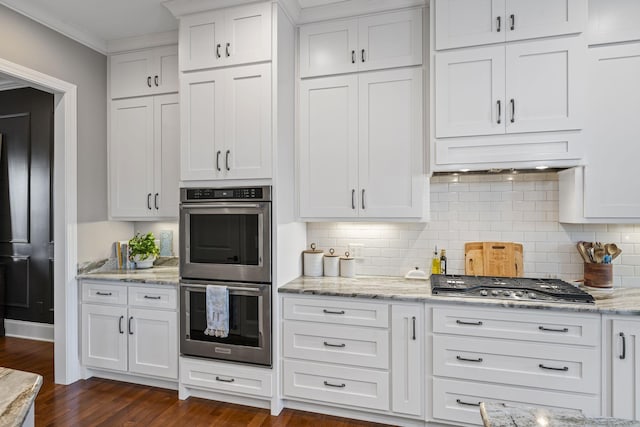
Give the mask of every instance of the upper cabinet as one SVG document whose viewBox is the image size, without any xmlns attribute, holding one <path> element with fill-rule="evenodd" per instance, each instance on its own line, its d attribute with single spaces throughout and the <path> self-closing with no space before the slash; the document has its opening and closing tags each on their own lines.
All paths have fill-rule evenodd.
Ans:
<svg viewBox="0 0 640 427">
<path fill-rule="evenodd" d="M 180 49 L 180 71 L 187 71 L 260 62 L 271 60 L 271 3 L 267 2 L 189 15 L 180 19 L 179 45 Z"/>
<path fill-rule="evenodd" d="M 111 99 L 169 93 L 178 91 L 178 46 L 164 46 L 155 48 L 119 54 L 111 55 L 109 59 L 111 95 Z"/>
<path fill-rule="evenodd" d="M 640 25 L 638 25 L 640 18 L 640 2 L 636 0 L 589 0 L 589 8 L 588 41 L 590 45 L 599 44 L 621 42 L 636 40 L 640 40 Z"/>
<path fill-rule="evenodd" d="M 436 0 L 435 5 L 436 26 L 435 31 L 435 46 L 437 50 L 480 45 L 535 38 L 570 34 L 583 32 L 586 28 L 587 0 Z"/>
<path fill-rule="evenodd" d="M 422 9 L 414 9 L 352 19 L 308 24 L 300 27 L 300 74 L 301 78 L 415 65 L 422 65 Z"/>
</svg>

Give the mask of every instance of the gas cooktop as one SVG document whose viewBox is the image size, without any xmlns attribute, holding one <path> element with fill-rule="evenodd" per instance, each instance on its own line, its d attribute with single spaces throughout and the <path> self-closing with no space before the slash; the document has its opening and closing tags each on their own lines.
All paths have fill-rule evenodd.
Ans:
<svg viewBox="0 0 640 427">
<path fill-rule="evenodd" d="M 508 300 L 535 301 L 566 303 L 594 303 L 594 298 L 586 292 L 568 283 L 558 279 L 494 277 L 456 275 L 431 275 L 431 281 L 432 295 Z"/>
</svg>

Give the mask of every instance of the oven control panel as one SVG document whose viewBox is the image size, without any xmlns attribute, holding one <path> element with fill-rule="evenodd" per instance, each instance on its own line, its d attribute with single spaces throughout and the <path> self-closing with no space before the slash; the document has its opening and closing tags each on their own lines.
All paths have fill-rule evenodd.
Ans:
<svg viewBox="0 0 640 427">
<path fill-rule="evenodd" d="M 220 201 L 224 200 L 229 201 L 246 200 L 267 201 L 271 200 L 271 187 L 266 186 L 260 187 L 242 187 L 220 188 L 183 188 L 181 191 L 181 201 L 211 201 L 215 200 Z"/>
</svg>

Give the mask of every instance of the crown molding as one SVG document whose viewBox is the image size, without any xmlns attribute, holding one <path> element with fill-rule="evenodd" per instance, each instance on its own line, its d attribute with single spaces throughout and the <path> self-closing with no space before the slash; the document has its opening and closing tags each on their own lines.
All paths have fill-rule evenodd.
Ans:
<svg viewBox="0 0 640 427">
<path fill-rule="evenodd" d="M 162 3 L 176 18 L 187 15 L 210 10 L 218 9 L 246 4 L 260 2 L 255 0 L 169 0 Z"/>
<path fill-rule="evenodd" d="M 140 36 L 111 40 L 107 42 L 107 53 L 110 54 L 161 46 L 172 45 L 178 45 L 178 30 L 149 34 Z"/>
<path fill-rule="evenodd" d="M 345 0 L 338 2 L 314 7 L 302 8 L 296 23 L 301 24 L 360 15 L 380 12 L 411 7 L 423 7 L 429 4 L 428 0 L 395 0 L 391 1 L 387 0 Z"/>
</svg>

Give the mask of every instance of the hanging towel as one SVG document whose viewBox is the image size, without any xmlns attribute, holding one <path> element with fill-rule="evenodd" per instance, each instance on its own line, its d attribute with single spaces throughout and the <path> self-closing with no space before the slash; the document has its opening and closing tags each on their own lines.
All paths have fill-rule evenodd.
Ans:
<svg viewBox="0 0 640 427">
<path fill-rule="evenodd" d="M 207 327 L 203 333 L 206 335 L 224 338 L 228 336 L 229 330 L 229 306 L 228 289 L 223 286 L 219 286 L 207 285 L 206 290 L 206 309 Z"/>
</svg>

